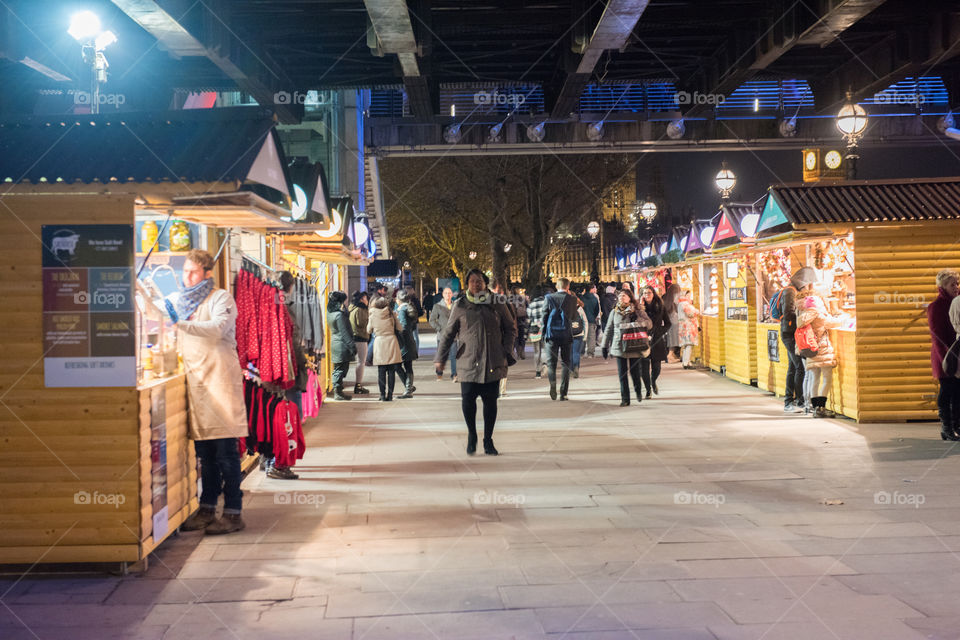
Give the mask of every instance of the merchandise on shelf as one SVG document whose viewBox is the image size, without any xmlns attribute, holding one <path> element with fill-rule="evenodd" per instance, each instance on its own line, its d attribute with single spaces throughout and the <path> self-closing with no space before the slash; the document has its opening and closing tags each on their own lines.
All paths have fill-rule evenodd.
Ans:
<svg viewBox="0 0 960 640">
<path fill-rule="evenodd" d="M 169 235 L 169 241 L 170 251 L 179 252 L 189 251 L 191 247 L 190 229 L 187 223 L 181 220 L 175 220 L 171 225 Z"/>
</svg>

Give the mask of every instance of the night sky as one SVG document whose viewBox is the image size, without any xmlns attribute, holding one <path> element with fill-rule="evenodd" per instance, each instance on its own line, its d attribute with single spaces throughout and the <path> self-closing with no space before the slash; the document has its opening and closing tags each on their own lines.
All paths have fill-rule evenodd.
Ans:
<svg viewBox="0 0 960 640">
<path fill-rule="evenodd" d="M 717 211 L 720 197 L 714 183 L 714 178 L 724 160 L 734 172 L 738 181 L 732 197 L 733 201 L 752 202 L 763 196 L 771 184 L 786 182 L 802 182 L 801 150 L 788 151 L 659 153 L 650 153 L 640 158 L 637 165 L 640 197 L 644 198 L 645 184 L 649 184 L 655 172 L 654 165 L 659 165 L 665 200 L 671 214 L 678 223 L 689 220 L 692 212 L 699 219 L 709 218 Z M 858 167 L 858 179 L 894 179 L 899 178 L 960 176 L 960 143 L 947 140 L 944 145 L 917 147 L 878 146 L 861 149 Z"/>
</svg>

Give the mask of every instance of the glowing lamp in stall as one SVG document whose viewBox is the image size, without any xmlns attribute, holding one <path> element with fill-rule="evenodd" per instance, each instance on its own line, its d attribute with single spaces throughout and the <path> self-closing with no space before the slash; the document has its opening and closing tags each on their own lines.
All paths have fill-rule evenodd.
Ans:
<svg viewBox="0 0 960 640">
<path fill-rule="evenodd" d="M 681 251 L 686 251 L 686 250 L 688 239 L 685 235 L 680 241 L 680 247 Z"/>
<path fill-rule="evenodd" d="M 638 254 L 635 250 L 630 256 L 630 264 L 635 266 L 638 262 Z"/>
<path fill-rule="evenodd" d="M 740 223 L 740 229 L 743 237 L 752 237 L 756 235 L 758 223 L 760 218 L 759 214 L 752 213 L 744 216 Z"/>
<path fill-rule="evenodd" d="M 294 193 L 294 197 L 291 208 L 292 216 L 293 220 L 302 220 L 306 214 L 308 204 L 306 194 L 302 187 L 294 183 L 293 187 Z"/>
<path fill-rule="evenodd" d="M 331 210 L 332 222 L 330 228 L 322 231 L 320 230 L 315 231 L 315 234 L 323 238 L 332 238 L 340 234 L 343 223 L 343 218 L 335 207 Z"/>
<path fill-rule="evenodd" d="M 360 247 L 365 246 L 370 238 L 370 232 L 369 227 L 361 221 L 357 221 L 353 225 L 354 245 Z"/>
<path fill-rule="evenodd" d="M 702 229 L 699 236 L 701 244 L 705 247 L 711 247 L 713 237 L 715 233 L 715 226 L 707 226 Z"/>
<path fill-rule="evenodd" d="M 472 250 L 469 254 L 469 258 L 472 260 L 476 259 L 477 255 L 478 255 L 477 252 L 473 251 Z"/>
<path fill-rule="evenodd" d="M 651 253 L 651 248 L 648 246 L 642 250 L 641 255 L 642 259 L 646 260 L 646 259 L 650 257 Z"/>
<path fill-rule="evenodd" d="M 626 261 L 623 257 L 618 260 L 618 266 L 620 270 L 624 270 L 626 267 Z"/>
<path fill-rule="evenodd" d="M 659 254 L 662 255 L 666 253 L 668 248 L 668 242 L 665 241 L 660 244 L 658 251 Z"/>
</svg>

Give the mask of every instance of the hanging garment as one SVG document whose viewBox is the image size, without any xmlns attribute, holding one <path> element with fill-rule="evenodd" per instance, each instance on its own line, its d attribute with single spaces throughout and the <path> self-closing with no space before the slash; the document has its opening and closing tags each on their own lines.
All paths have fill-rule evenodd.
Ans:
<svg viewBox="0 0 960 640">
<path fill-rule="evenodd" d="M 295 465 L 297 460 L 302 459 L 305 452 L 305 442 L 299 413 L 295 402 L 284 400 L 276 405 L 273 422 L 275 465 L 279 467 L 290 467 Z"/>
</svg>

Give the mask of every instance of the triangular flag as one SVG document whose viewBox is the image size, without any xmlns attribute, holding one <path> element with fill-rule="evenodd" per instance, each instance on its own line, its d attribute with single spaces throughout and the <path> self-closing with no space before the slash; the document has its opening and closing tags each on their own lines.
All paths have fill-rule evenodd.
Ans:
<svg viewBox="0 0 960 640">
<path fill-rule="evenodd" d="M 716 232 L 713 239 L 713 243 L 715 244 L 719 241 L 727 239 L 732 237 L 736 237 L 737 235 L 725 212 L 721 216 Z"/>
<path fill-rule="evenodd" d="M 790 223 L 772 191 L 767 199 L 757 227 L 757 234 L 761 231 Z"/>
<path fill-rule="evenodd" d="M 264 142 L 247 176 L 248 179 L 273 188 L 290 197 L 283 169 L 281 164 L 272 132 L 268 132 L 264 139 Z"/>
</svg>

